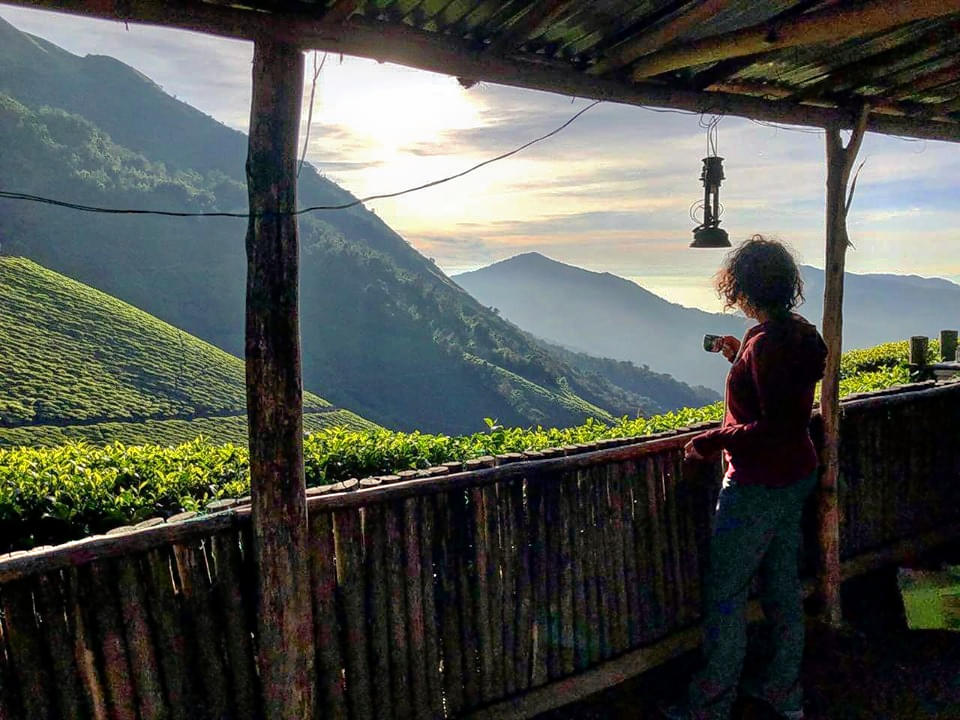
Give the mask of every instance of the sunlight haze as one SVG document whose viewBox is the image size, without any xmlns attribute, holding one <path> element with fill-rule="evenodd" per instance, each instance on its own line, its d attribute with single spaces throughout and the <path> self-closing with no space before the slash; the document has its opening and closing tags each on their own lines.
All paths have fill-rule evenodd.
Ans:
<svg viewBox="0 0 960 720">
<path fill-rule="evenodd" d="M 698 116 L 604 103 L 592 109 L 559 135 L 450 184 L 367 205 L 426 256 L 434 259 L 449 275 L 474 269 L 523 252 L 536 251 L 563 262 L 627 277 L 674 302 L 714 310 L 720 307 L 709 281 L 723 253 L 688 250 L 692 226 L 688 208 L 702 196 L 699 174 L 706 141 Z M 318 79 L 306 160 L 358 197 L 399 190 L 455 173 L 553 130 L 588 103 L 584 100 L 481 83 L 467 90 L 454 78 L 361 59 L 329 55 Z M 960 175 L 960 148 L 950 144 L 869 135 L 860 154 L 864 164 L 848 224 L 855 249 L 848 256 L 848 270 L 960 278 L 960 258 L 948 248 L 957 241 L 960 212 L 946 181 Z M 724 157 L 726 178 L 720 193 L 724 207 L 723 224 L 735 241 L 757 232 L 773 234 L 793 246 L 802 263 L 823 267 L 823 204 L 825 165 L 822 133 L 815 130 L 782 128 L 731 117 L 719 123 L 719 154 Z M 133 66 L 172 94 L 235 129 L 246 130 L 249 114 L 251 44 L 165 29 L 79 18 L 0 5 L 0 15 L 19 28 L 80 54 L 107 54 Z M 305 130 L 314 58 L 307 54 L 303 118 Z"/>
</svg>

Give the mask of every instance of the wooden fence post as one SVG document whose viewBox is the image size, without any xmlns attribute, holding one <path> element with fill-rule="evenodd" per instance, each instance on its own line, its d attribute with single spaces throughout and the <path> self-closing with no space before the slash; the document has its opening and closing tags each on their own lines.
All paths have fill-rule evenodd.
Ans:
<svg viewBox="0 0 960 720">
<path fill-rule="evenodd" d="M 296 217 L 289 214 L 296 209 L 296 152 L 304 74 L 303 56 L 299 48 L 270 38 L 258 39 L 254 46 L 252 100 L 247 168 L 250 218 L 247 232 L 246 369 L 252 499 L 253 547 L 257 571 L 257 619 L 259 666 L 265 717 L 269 720 L 301 720 L 312 716 L 313 660 L 314 656 L 303 451 L 301 354 L 298 309 L 298 242 Z"/>
<path fill-rule="evenodd" d="M 941 330 L 940 335 L 940 357 L 942 362 L 952 362 L 958 359 L 957 351 L 958 345 L 958 330 Z"/>
<path fill-rule="evenodd" d="M 818 594 L 822 612 L 828 624 L 836 627 L 841 623 L 839 543 L 839 515 L 837 489 L 839 470 L 839 378 L 842 347 L 842 314 L 845 255 L 849 241 L 846 225 L 846 217 L 854 191 L 847 192 L 850 174 L 865 131 L 869 108 L 864 106 L 846 147 L 842 144 L 839 127 L 827 127 L 826 133 L 827 174 L 825 278 L 822 329 L 828 352 L 826 368 L 821 390 L 821 408 L 824 424 L 823 472 L 818 500 L 819 560 Z"/>
<path fill-rule="evenodd" d="M 910 340 L 909 353 L 909 364 L 914 368 L 919 369 L 926 365 L 927 353 L 929 345 L 929 338 L 925 336 L 912 336 Z"/>
</svg>

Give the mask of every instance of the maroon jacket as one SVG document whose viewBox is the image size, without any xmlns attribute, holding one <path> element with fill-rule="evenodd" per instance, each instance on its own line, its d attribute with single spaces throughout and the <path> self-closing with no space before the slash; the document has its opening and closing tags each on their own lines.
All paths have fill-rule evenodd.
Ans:
<svg viewBox="0 0 960 720">
<path fill-rule="evenodd" d="M 747 331 L 728 375 L 726 386 L 726 411 L 722 426 L 697 436 L 693 441 L 694 447 L 704 457 L 714 456 L 722 449 L 727 463 L 727 477 L 739 485 L 760 485 L 768 487 L 786 487 L 809 475 L 818 465 L 818 457 L 810 436 L 809 427 L 815 387 L 824 374 L 826 347 L 815 327 L 795 313 L 786 318 L 760 323 Z"/>
</svg>

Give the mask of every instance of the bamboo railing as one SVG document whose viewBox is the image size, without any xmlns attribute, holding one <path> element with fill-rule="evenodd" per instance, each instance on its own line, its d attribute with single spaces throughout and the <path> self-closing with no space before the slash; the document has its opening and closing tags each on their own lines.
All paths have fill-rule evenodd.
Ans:
<svg viewBox="0 0 960 720">
<path fill-rule="evenodd" d="M 311 489 L 308 495 L 310 584 L 315 636 L 315 718 L 367 719 L 523 716 L 622 678 L 623 668 L 642 669 L 696 643 L 703 555 L 720 476 L 719 467 L 684 468 L 681 449 L 692 432 L 680 432 L 638 441 L 622 440 L 500 457 Z M 263 700 L 256 665 L 257 628 L 249 508 L 235 506 L 206 516 L 147 526 L 0 559 L 0 718 L 259 718 Z M 919 550 L 915 539 L 954 533 L 960 520 L 960 449 L 954 439 L 960 422 L 960 384 L 927 384 L 848 400 L 844 404 L 841 457 L 841 554 L 855 573 Z"/>
</svg>

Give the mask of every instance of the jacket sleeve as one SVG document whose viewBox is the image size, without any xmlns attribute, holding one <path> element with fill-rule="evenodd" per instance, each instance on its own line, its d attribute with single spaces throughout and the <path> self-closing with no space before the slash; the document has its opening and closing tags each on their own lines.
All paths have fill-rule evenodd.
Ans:
<svg viewBox="0 0 960 720">
<path fill-rule="evenodd" d="M 809 420 L 809 410 L 804 407 L 797 396 L 798 382 L 793 365 L 776 347 L 761 336 L 746 348 L 741 361 L 745 364 L 759 401 L 760 417 L 756 420 L 746 423 L 734 424 L 708 431 L 693 440 L 694 449 L 705 457 L 713 456 L 723 448 L 735 454 L 745 449 L 779 443 L 806 431 Z"/>
</svg>

